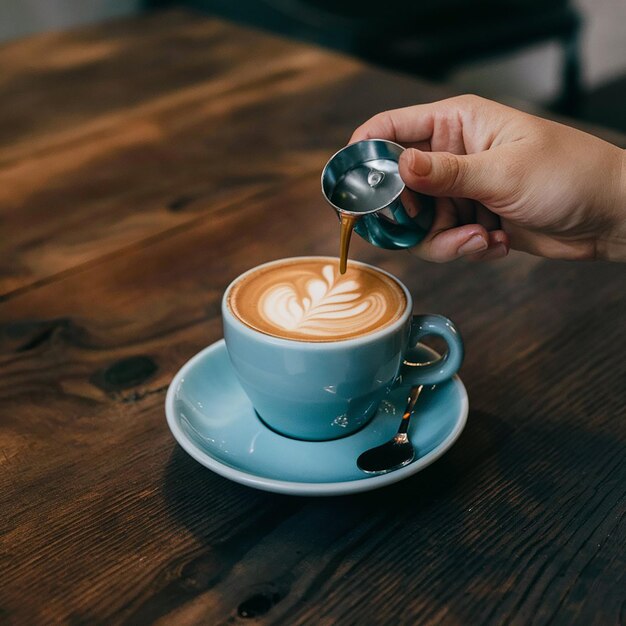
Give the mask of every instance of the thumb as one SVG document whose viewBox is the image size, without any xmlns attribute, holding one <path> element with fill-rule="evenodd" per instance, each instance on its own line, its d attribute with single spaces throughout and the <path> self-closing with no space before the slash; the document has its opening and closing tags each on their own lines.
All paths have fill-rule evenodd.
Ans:
<svg viewBox="0 0 626 626">
<path fill-rule="evenodd" d="M 457 155 L 446 152 L 425 152 L 414 149 L 406 149 L 400 157 L 399 164 L 400 175 L 407 186 L 413 190 L 436 196 L 463 197 L 478 200 L 491 195 L 494 186 L 493 173 L 485 162 L 484 153 L 477 153 L 469 155 Z"/>
</svg>

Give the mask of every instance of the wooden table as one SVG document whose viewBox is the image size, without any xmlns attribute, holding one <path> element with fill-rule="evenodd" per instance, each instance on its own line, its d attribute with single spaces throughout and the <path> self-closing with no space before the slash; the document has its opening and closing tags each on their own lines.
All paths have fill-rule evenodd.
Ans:
<svg viewBox="0 0 626 626">
<path fill-rule="evenodd" d="M 466 340 L 467 356 L 462 372 L 472 404 L 467 428 L 453 449 L 427 470 L 388 489 L 350 497 L 318 499 L 274 495 L 233 484 L 199 465 L 176 445 L 164 421 L 164 396 L 172 376 L 189 357 L 221 336 L 220 295 L 229 281 L 244 270 L 271 258 L 337 252 L 337 222 L 320 195 L 319 172 L 328 156 L 347 141 L 354 126 L 379 110 L 441 97 L 436 87 L 365 67 L 349 59 L 186 13 L 165 13 L 57 35 L 45 35 L 6 45 L 0 51 L 1 420 L 0 438 L 0 622 L 18 624 L 325 624 L 624 624 L 626 620 L 626 423 L 624 267 L 614 264 L 553 262 L 516 254 L 499 263 L 434 265 L 355 241 L 354 256 L 393 271 L 409 285 L 421 311 L 439 311 L 456 320 Z"/>
</svg>

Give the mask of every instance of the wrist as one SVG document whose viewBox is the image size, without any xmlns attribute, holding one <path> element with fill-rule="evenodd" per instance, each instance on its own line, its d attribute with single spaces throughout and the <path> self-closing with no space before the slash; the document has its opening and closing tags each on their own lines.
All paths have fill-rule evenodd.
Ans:
<svg viewBox="0 0 626 626">
<path fill-rule="evenodd" d="M 596 246 L 597 258 L 612 261 L 626 261 L 626 150 L 617 149 L 616 166 L 612 178 L 612 182 L 607 189 L 609 193 L 608 204 L 598 209 L 607 213 L 609 226 L 599 235 Z"/>
</svg>

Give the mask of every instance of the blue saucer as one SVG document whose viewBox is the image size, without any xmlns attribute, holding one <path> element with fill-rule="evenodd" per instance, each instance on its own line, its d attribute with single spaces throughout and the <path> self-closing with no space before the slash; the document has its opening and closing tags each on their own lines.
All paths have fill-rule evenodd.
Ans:
<svg viewBox="0 0 626 626">
<path fill-rule="evenodd" d="M 366 491 L 394 483 L 414 474 L 433 462 L 451 446 L 463 430 L 468 415 L 468 399 L 464 385 L 458 377 L 432 388 L 425 388 L 419 399 L 410 427 L 409 435 L 416 450 L 416 460 L 404 467 L 384 475 L 367 475 L 357 468 L 356 460 L 360 453 L 390 439 L 395 433 L 405 406 L 408 389 L 400 387 L 390 393 L 373 419 L 360 431 L 344 438 L 326 442 L 308 442 L 291 439 L 273 432 L 259 420 L 249 400 L 241 388 L 230 363 L 223 339 L 204 349 L 188 361 L 175 376 L 169 387 L 166 400 L 166 414 L 169 427 L 181 447 L 204 466 L 225 477 L 240 483 L 263 490 L 300 495 L 337 495 Z M 417 350 L 417 357 L 424 361 L 432 360 L 434 353 L 421 345 Z"/>
</svg>

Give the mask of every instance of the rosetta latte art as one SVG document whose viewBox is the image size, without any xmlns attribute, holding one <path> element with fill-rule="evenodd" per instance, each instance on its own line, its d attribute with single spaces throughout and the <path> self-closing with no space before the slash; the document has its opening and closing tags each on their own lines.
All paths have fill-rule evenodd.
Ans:
<svg viewBox="0 0 626 626">
<path fill-rule="evenodd" d="M 355 328 L 374 325 L 385 316 L 388 307 L 383 293 L 375 291 L 364 293 L 358 279 L 342 277 L 333 265 L 327 264 L 321 268 L 321 276 L 309 278 L 299 289 L 292 283 L 285 282 L 274 285 L 263 294 L 258 305 L 259 313 L 267 323 L 285 330 L 319 338 L 333 336 L 350 331 Z"/>
<path fill-rule="evenodd" d="M 407 299 L 401 286 L 391 277 L 372 267 L 350 261 L 345 274 L 340 275 L 338 259 L 331 257 L 302 257 L 277 261 L 260 266 L 242 276 L 228 291 L 227 301 L 230 311 L 245 324 L 251 328 L 269 335 L 290 340 L 310 342 L 326 342 L 357 338 L 379 330 L 399 319 L 407 311 Z"/>
</svg>

